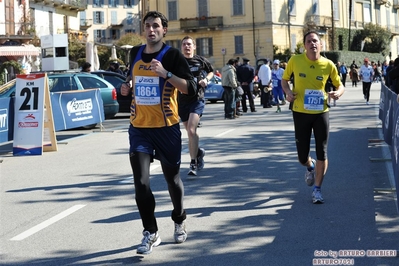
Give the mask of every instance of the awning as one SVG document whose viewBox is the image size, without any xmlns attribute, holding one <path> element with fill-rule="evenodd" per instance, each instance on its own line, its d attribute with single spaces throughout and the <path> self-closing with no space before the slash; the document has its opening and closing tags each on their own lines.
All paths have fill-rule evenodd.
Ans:
<svg viewBox="0 0 399 266">
<path fill-rule="evenodd" d="M 41 48 L 33 46 L 34 45 L 27 45 L 25 46 L 0 46 L 0 56 L 39 56 Z"/>
</svg>

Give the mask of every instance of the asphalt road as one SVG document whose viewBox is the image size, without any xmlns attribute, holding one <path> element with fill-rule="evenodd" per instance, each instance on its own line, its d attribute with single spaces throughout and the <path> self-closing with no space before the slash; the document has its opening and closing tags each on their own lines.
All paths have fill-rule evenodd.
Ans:
<svg viewBox="0 0 399 266">
<path fill-rule="evenodd" d="M 11 151 L 12 143 L 0 145 L 0 265 L 248 265 L 399 265 L 396 253 L 399 248 L 399 220 L 394 193 L 390 191 L 394 186 L 390 162 L 383 160 L 390 157 L 386 144 L 374 140 L 381 139 L 381 124 L 378 120 L 379 84 L 372 84 L 371 105 L 365 105 L 360 85 L 356 88 L 347 87 L 347 91 L 330 113 L 329 167 L 322 190 L 326 204 L 317 205 L 311 204 L 311 188 L 306 185 L 304 179 L 305 169 L 297 162 L 291 113 L 285 105 L 280 113 L 275 113 L 275 109 L 262 109 L 256 99 L 258 113 L 248 113 L 235 120 L 224 120 L 223 103 L 208 104 L 202 120 L 203 125 L 199 130 L 201 146 L 206 149 L 205 167 L 196 178 L 187 178 L 189 160 L 186 131 L 182 130 L 183 145 L 181 174 L 185 187 L 185 206 L 188 216 L 187 222 L 188 238 L 184 244 L 173 244 L 173 223 L 170 218 L 171 204 L 158 160 L 151 167 L 151 185 L 157 201 L 156 212 L 162 244 L 149 255 L 137 255 L 136 249 L 141 240 L 142 225 L 134 199 L 134 189 L 128 157 L 128 116 L 106 121 L 102 130 L 87 131 L 75 130 L 57 133 L 58 152 L 47 152 L 40 156 L 13 157 Z"/>
</svg>

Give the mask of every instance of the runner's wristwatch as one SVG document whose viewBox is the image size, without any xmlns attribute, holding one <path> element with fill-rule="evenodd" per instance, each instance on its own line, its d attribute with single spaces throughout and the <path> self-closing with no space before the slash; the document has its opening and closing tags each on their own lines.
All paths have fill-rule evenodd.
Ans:
<svg viewBox="0 0 399 266">
<path fill-rule="evenodd" d="M 167 80 L 171 78 L 173 74 L 169 71 L 169 73 L 168 71 L 165 79 L 166 80 Z"/>
</svg>

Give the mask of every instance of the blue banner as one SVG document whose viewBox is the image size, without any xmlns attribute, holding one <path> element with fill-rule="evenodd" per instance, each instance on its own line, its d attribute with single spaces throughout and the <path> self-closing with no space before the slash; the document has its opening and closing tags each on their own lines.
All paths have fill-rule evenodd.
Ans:
<svg viewBox="0 0 399 266">
<path fill-rule="evenodd" d="M 380 101 L 379 106 L 379 110 L 378 117 L 384 124 L 384 113 L 385 97 L 385 92 L 387 88 L 387 87 L 382 84 L 384 83 L 381 83 Z"/>
<path fill-rule="evenodd" d="M 0 143 L 9 141 L 13 139 L 13 135 L 14 113 L 14 98 L 8 97 L 6 98 L 0 98 Z"/>
<path fill-rule="evenodd" d="M 85 126 L 103 122 L 105 119 L 103 104 L 100 91 L 99 89 L 92 89 L 88 90 L 82 90 L 70 92 L 58 92 L 50 94 L 54 121 L 55 131 L 63 130 Z"/>
<path fill-rule="evenodd" d="M 399 104 L 397 100 L 396 99 L 392 99 L 393 104 L 392 105 L 394 121 L 393 126 L 392 139 L 391 154 L 393 169 L 395 181 L 396 188 L 397 198 L 399 198 Z"/>
<path fill-rule="evenodd" d="M 392 108 L 393 102 L 394 102 L 396 98 L 396 94 L 392 91 L 389 89 L 385 87 L 386 88 L 384 94 L 385 98 L 384 103 L 384 107 L 382 125 L 382 129 L 384 137 L 384 141 L 389 145 L 393 144 L 392 143 L 392 137 L 393 113 L 394 109 Z"/>
</svg>

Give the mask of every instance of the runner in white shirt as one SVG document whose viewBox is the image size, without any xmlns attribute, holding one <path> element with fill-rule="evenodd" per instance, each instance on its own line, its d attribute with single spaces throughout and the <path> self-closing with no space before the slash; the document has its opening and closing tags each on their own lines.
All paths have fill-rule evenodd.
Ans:
<svg viewBox="0 0 399 266">
<path fill-rule="evenodd" d="M 371 85 L 373 78 L 374 71 L 372 67 L 368 58 L 365 58 L 364 61 L 364 65 L 361 66 L 359 76 L 362 81 L 364 98 L 366 101 L 367 106 L 369 103 L 370 91 Z"/>
</svg>

